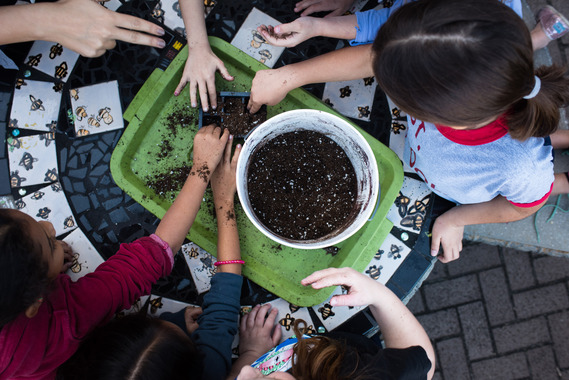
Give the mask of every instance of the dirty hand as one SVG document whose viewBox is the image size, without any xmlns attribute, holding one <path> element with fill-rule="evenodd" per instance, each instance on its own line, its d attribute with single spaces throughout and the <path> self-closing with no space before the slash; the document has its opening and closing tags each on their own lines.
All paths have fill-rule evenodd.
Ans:
<svg viewBox="0 0 569 380">
<path fill-rule="evenodd" d="M 214 202 L 229 202 L 233 205 L 235 190 L 236 192 L 236 168 L 241 148 L 240 144 L 237 145 L 232 158 L 231 154 L 233 138 L 231 134 L 227 141 L 223 155 L 220 162 L 211 177 L 211 185 L 213 194 Z"/>
<path fill-rule="evenodd" d="M 278 69 L 271 69 L 258 71 L 252 81 L 251 92 L 249 101 L 247 107 L 250 113 L 255 113 L 260 109 L 263 104 L 271 105 L 275 105 L 285 98 L 285 97 L 290 90 L 287 85 L 288 81 L 283 74 L 282 68 Z"/>
<path fill-rule="evenodd" d="M 217 166 L 221 159 L 230 134 L 228 129 L 223 130 L 219 127 L 214 125 L 210 125 L 201 128 L 197 133 L 194 139 L 193 155 L 194 167 L 198 166 L 210 176 Z"/>
<path fill-rule="evenodd" d="M 185 310 L 184 314 L 186 329 L 189 334 L 192 334 L 199 326 L 197 322 L 198 317 L 202 314 L 203 311 L 201 307 L 197 306 L 188 306 Z"/>
<path fill-rule="evenodd" d="M 301 17 L 290 23 L 282 24 L 275 26 L 260 25 L 257 30 L 269 44 L 274 46 L 293 47 L 311 38 L 316 36 L 315 23 L 318 21 L 313 17 Z"/>
<path fill-rule="evenodd" d="M 239 349 L 240 355 L 248 354 L 254 357 L 259 357 L 279 343 L 281 336 L 281 332 L 280 325 L 275 326 L 275 321 L 278 310 L 275 308 L 271 309 L 271 304 L 266 304 L 262 306 L 257 305 L 247 314 L 241 318 L 239 338 L 240 336 Z"/>
<path fill-rule="evenodd" d="M 43 19 L 50 24 L 45 26 L 45 40 L 58 42 L 63 46 L 87 57 L 96 57 L 104 54 L 106 50 L 113 49 L 117 40 L 160 48 L 165 46 L 164 40 L 155 36 L 164 36 L 164 29 L 150 22 L 137 17 L 110 11 L 93 0 L 60 0 L 55 3 L 46 4 L 44 15 Z"/>
<path fill-rule="evenodd" d="M 62 266 L 61 272 L 63 273 L 67 271 L 73 264 L 73 251 L 71 246 L 67 243 L 63 241 L 59 240 L 57 242 L 62 245 L 64 253 L 64 260 Z"/>
<path fill-rule="evenodd" d="M 438 256 L 441 244 L 443 249 L 443 254 L 438 257 L 441 262 L 446 263 L 458 259 L 460 255 L 460 251 L 462 250 L 462 243 L 464 228 L 464 226 L 454 224 L 450 219 L 445 217 L 444 213 L 436 219 L 432 230 L 431 253 L 432 256 Z"/>
<path fill-rule="evenodd" d="M 354 0 L 304 0 L 299 2 L 295 4 L 294 12 L 299 12 L 303 11 L 300 16 L 307 16 L 313 13 L 317 12 L 328 11 L 333 11 L 324 17 L 340 16 L 350 9 L 351 5 L 353 4 Z"/>
<path fill-rule="evenodd" d="M 174 93 L 176 96 L 180 94 L 183 88 L 189 83 L 190 102 L 192 107 L 197 107 L 197 99 L 196 95 L 199 90 L 199 92 L 202 109 L 207 112 L 210 104 L 214 110 L 217 106 L 217 97 L 215 83 L 215 74 L 217 70 L 225 80 L 231 81 L 235 78 L 230 75 L 222 60 L 217 57 L 212 51 L 208 43 L 190 48 L 188 56 L 182 77 Z"/>
<path fill-rule="evenodd" d="M 330 305 L 335 306 L 366 306 L 373 302 L 374 298 L 374 287 L 381 285 L 367 276 L 348 267 L 344 268 L 329 268 L 317 271 L 302 280 L 301 284 L 305 286 L 311 285 L 315 289 L 320 289 L 332 286 L 344 286 L 349 289 L 347 294 L 337 295 L 331 298 Z"/>
</svg>

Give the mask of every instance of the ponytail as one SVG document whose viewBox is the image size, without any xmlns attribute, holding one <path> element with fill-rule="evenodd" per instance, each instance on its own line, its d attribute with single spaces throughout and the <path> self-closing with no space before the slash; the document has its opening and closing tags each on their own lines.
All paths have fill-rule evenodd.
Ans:
<svg viewBox="0 0 569 380">
<path fill-rule="evenodd" d="M 510 135 L 515 139 L 522 141 L 530 137 L 545 137 L 556 131 L 558 127 L 560 116 L 559 108 L 569 105 L 569 80 L 567 67 L 556 65 L 552 66 L 542 66 L 537 69 L 535 75 L 541 79 L 541 87 L 536 96 L 528 99 L 520 97 L 520 100 L 514 103 L 507 117 L 509 130 Z"/>
</svg>

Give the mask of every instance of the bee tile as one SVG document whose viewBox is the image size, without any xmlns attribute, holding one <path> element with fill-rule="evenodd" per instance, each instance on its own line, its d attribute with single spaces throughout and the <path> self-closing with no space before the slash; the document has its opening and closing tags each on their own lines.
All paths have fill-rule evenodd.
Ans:
<svg viewBox="0 0 569 380">
<path fill-rule="evenodd" d="M 130 309 L 123 311 L 123 314 L 129 314 L 139 312 L 143 308 L 149 297 L 150 297 L 150 301 L 148 311 L 148 315 L 154 317 L 159 317 L 162 313 L 167 312 L 175 313 L 189 306 L 196 306 L 191 304 L 190 304 L 160 296 L 151 294 L 152 295 L 143 296 L 134 303 Z"/>
<path fill-rule="evenodd" d="M 388 212 L 387 218 L 399 228 L 414 233 L 419 233 L 426 216 L 426 211 L 431 201 L 432 192 L 424 182 L 405 175 L 403 184 L 398 196 Z"/>
<path fill-rule="evenodd" d="M 50 133 L 17 138 L 11 137 L 7 138 L 10 173 L 10 184 L 12 188 L 53 182 L 59 180 L 59 176 L 57 168 L 57 155 L 55 145 L 55 131 Z"/>
<path fill-rule="evenodd" d="M 65 82 L 73 69 L 78 58 L 79 54 L 69 49 L 65 48 L 59 43 L 44 41 L 35 41 L 31 48 L 25 63 L 28 67 L 33 67 L 57 79 Z"/>
<path fill-rule="evenodd" d="M 364 308 L 366 306 L 331 306 L 330 300 L 333 296 L 347 294 L 348 290 L 342 286 L 339 286 L 326 301 L 318 305 L 312 307 L 312 308 L 326 329 L 326 330 L 331 331 L 346 321 Z"/>
<path fill-rule="evenodd" d="M 22 79 L 18 79 L 15 85 L 14 94 L 10 116 L 9 126 L 12 128 L 46 131 L 48 132 L 52 130 L 52 125 L 57 122 L 60 107 L 61 97 L 61 92 L 58 86 L 52 82 L 45 82 Z"/>
<path fill-rule="evenodd" d="M 124 128 L 124 124 L 122 116 L 122 109 L 119 95 L 118 82 L 115 81 L 103 83 L 79 88 L 74 88 L 70 89 L 70 94 L 74 120 L 76 136 L 84 136 Z"/>
<path fill-rule="evenodd" d="M 366 268 L 362 273 L 379 282 L 386 284 L 412 250 L 390 233 L 384 241 Z"/>
<path fill-rule="evenodd" d="M 346 116 L 361 120 L 369 121 L 371 113 L 377 83 L 374 77 L 365 78 L 350 81 L 332 82 L 326 83 L 323 94 L 323 101 L 331 107 Z"/>
<path fill-rule="evenodd" d="M 305 321 L 309 330 L 308 334 L 315 334 L 317 331 L 307 308 L 294 305 L 283 299 L 279 298 L 270 302 L 271 308 L 276 308 L 278 312 L 276 319 L 276 323 L 281 326 L 282 336 L 281 341 L 282 341 L 294 335 L 293 326 L 296 319 L 301 319 Z"/>
<path fill-rule="evenodd" d="M 152 12 L 152 17 L 156 20 L 160 22 L 183 37 L 186 37 L 186 33 L 185 26 L 180 8 L 179 1 L 171 0 L 162 0 L 157 2 Z"/>
<path fill-rule="evenodd" d="M 182 246 L 182 253 L 190 270 L 195 286 L 200 294 L 209 290 L 211 286 L 211 277 L 216 273 L 216 269 L 214 265 L 215 258 L 194 243 L 189 243 Z"/>
<path fill-rule="evenodd" d="M 97 267 L 104 262 L 104 260 L 82 231 L 78 228 L 77 228 L 62 240 L 70 245 L 73 251 L 73 257 L 72 266 L 67 270 L 66 274 L 68 274 L 74 282 L 88 273 L 94 272 Z"/>
</svg>

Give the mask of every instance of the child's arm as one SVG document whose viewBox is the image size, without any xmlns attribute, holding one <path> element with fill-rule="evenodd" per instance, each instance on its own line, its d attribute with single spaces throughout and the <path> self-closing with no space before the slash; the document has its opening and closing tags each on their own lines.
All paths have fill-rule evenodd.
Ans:
<svg viewBox="0 0 569 380">
<path fill-rule="evenodd" d="M 337 50 L 308 60 L 274 69 L 258 71 L 253 79 L 248 109 L 253 113 L 257 112 L 263 104 L 274 105 L 278 103 L 286 96 L 288 92 L 298 87 L 311 83 L 318 83 L 330 81 L 344 81 L 373 76 L 371 45 L 362 45 Z"/>
<path fill-rule="evenodd" d="M 194 139 L 193 158 L 193 167 L 182 189 L 171 206 L 162 219 L 154 233 L 169 245 L 173 253 L 178 252 L 198 212 L 208 183 L 211 175 L 214 171 L 223 155 L 223 151 L 229 137 L 228 129 L 222 133 L 221 128 L 211 125 L 199 130 Z"/>
<path fill-rule="evenodd" d="M 435 370 L 435 353 L 429 338 L 426 332 L 414 316 L 394 293 L 382 284 L 350 268 L 328 268 L 314 273 L 301 281 L 304 286 L 311 285 L 315 289 L 321 289 L 327 287 L 345 285 L 349 290 L 348 294 L 334 296 L 330 301 L 331 306 L 364 306 L 368 305 L 382 333 L 386 348 L 394 348 L 401 349 L 413 346 L 421 346 L 425 351 L 432 365 L 426 378 L 431 379 Z"/>
<path fill-rule="evenodd" d="M 208 41 L 205 23 L 203 1 L 199 0 L 181 0 L 179 3 L 187 33 L 189 51 L 182 77 L 175 91 L 175 96 L 179 94 L 187 83 L 189 83 L 190 102 L 192 107 L 197 107 L 197 101 L 196 93 L 198 89 L 203 110 L 207 112 L 209 103 L 215 109 L 217 105 L 217 97 L 215 83 L 215 74 L 218 70 L 223 78 L 230 81 L 234 79 L 227 70 L 224 64 L 212 51 Z"/>
<path fill-rule="evenodd" d="M 438 257 L 440 261 L 446 263 L 458 259 L 462 248 L 462 242 L 464 226 L 473 224 L 494 223 L 502 223 L 520 220 L 538 211 L 545 203 L 547 199 L 538 205 L 532 207 L 524 208 L 515 206 L 509 202 L 503 196 L 498 196 L 490 201 L 476 204 L 460 205 L 454 207 L 437 218 L 433 226 L 432 232 L 431 255 L 435 256 L 439 253 L 439 249 L 442 244 L 443 254 Z"/>
</svg>

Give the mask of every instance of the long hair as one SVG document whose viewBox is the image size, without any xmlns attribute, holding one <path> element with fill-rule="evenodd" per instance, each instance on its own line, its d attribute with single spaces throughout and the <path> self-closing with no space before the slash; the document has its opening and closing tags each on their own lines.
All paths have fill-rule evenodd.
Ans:
<svg viewBox="0 0 569 380">
<path fill-rule="evenodd" d="M 396 11 L 380 29 L 373 44 L 373 69 L 379 86 L 402 109 L 412 116 L 425 121 L 451 126 L 476 126 L 501 115 L 506 115 L 510 136 L 523 141 L 531 136 L 544 137 L 556 131 L 559 121 L 559 108 L 569 103 L 569 81 L 566 68 L 554 66 L 540 68 L 534 73 L 533 51 L 530 33 L 523 21 L 513 10 L 496 0 L 421 0 L 404 5 Z M 541 78 L 541 89 L 535 98 L 529 99 L 522 98 L 532 92 L 535 82 L 534 74 Z"/>
<path fill-rule="evenodd" d="M 0 327 L 12 321 L 48 291 L 50 282 L 48 275 L 48 264 L 42 257 L 41 248 L 31 240 L 26 232 L 29 227 L 24 220 L 14 217 L 18 211 L 4 209 L 0 209 L 0 306 Z"/>
</svg>

